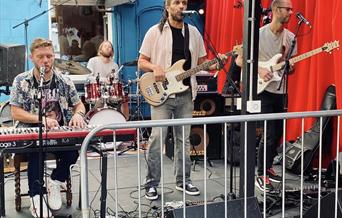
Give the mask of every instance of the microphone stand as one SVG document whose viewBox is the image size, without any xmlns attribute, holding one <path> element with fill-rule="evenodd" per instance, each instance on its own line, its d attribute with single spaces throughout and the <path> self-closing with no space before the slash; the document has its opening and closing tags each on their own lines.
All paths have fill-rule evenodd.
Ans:
<svg viewBox="0 0 342 218">
<path fill-rule="evenodd" d="M 39 144 L 39 176 L 40 196 L 40 209 L 39 214 L 40 212 L 40 217 L 43 217 L 43 179 L 44 175 L 43 164 L 43 124 L 42 120 L 43 116 L 42 100 L 43 90 L 43 85 L 45 70 L 39 69 L 40 73 L 40 79 L 38 89 L 38 97 L 39 107 L 38 124 Z"/>
<path fill-rule="evenodd" d="M 295 35 L 291 43 L 291 46 L 289 51 L 286 56 L 285 61 L 284 70 L 278 87 L 277 90 L 280 90 L 282 83 L 284 82 L 285 87 L 284 103 L 284 110 L 287 111 L 288 107 L 288 100 L 287 102 L 288 94 L 288 76 L 290 69 L 290 64 L 289 60 L 291 59 L 293 53 L 297 40 L 296 40 L 298 35 L 299 29 L 301 25 L 303 22 L 303 20 L 299 20 L 298 24 L 297 25 Z"/>
<path fill-rule="evenodd" d="M 29 65 L 28 56 L 29 52 L 28 43 L 28 35 L 27 37 L 28 32 L 28 28 L 29 22 L 43 15 L 49 11 L 70 1 L 72 0 L 67 0 L 59 4 L 49 8 L 48 10 L 44 10 L 44 11 L 28 19 L 24 18 L 26 19 L 22 22 L 12 27 L 12 29 L 14 29 L 22 25 L 24 25 L 25 29 L 24 30 L 24 36 L 26 52 L 26 71 L 30 70 L 29 69 Z"/>
<path fill-rule="evenodd" d="M 214 54 L 216 60 L 219 65 L 220 69 L 224 71 L 227 76 L 228 86 L 232 87 L 229 90 L 231 91 L 230 95 L 231 101 L 231 110 L 230 114 L 234 114 L 234 108 L 233 110 L 234 104 L 234 90 L 241 98 L 241 93 L 232 79 L 230 75 L 228 75 L 228 72 L 218 54 L 218 53 L 214 47 L 209 35 L 204 29 L 203 31 L 205 36 L 204 39 L 207 43 L 208 48 L 212 54 Z M 230 191 L 227 196 L 228 200 L 235 199 L 236 199 L 236 196 L 233 190 L 233 144 L 234 140 L 233 139 L 234 132 L 233 124 L 230 129 L 230 136 L 229 140 L 231 156 L 230 173 Z M 190 21 L 196 26 L 197 30 L 198 28 L 196 24 L 192 19 L 190 13 L 189 16 Z M 206 160 L 209 161 L 209 165 L 211 166 L 210 160 Z M 217 73 L 216 73 L 214 77 L 216 77 Z M 228 95 L 229 97 L 229 93 L 227 93 Z"/>
</svg>

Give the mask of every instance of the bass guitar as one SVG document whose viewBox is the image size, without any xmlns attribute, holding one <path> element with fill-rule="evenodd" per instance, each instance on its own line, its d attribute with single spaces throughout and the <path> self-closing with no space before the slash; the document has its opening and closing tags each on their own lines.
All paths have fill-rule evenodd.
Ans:
<svg viewBox="0 0 342 218">
<path fill-rule="evenodd" d="M 185 71 L 184 72 L 183 65 L 186 60 L 182 59 L 173 64 L 171 67 L 165 70 L 165 80 L 161 82 L 155 80 L 154 72 L 147 72 L 142 75 L 138 82 L 141 93 L 149 104 L 153 106 L 159 106 L 163 104 L 167 100 L 170 95 L 183 92 L 189 89 L 189 86 L 185 86 L 183 83 L 183 80 L 195 74 L 200 71 L 204 70 L 208 70 L 211 65 L 217 63 L 217 59 L 213 59 L 197 66 L 195 68 Z M 234 47 L 233 51 L 223 54 L 227 57 L 231 55 L 236 50 Z"/>
</svg>

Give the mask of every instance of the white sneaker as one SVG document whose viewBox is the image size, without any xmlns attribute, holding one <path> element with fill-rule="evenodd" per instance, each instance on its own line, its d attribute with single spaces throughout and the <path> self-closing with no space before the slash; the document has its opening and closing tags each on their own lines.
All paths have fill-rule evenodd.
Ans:
<svg viewBox="0 0 342 218">
<path fill-rule="evenodd" d="M 35 196 L 31 198 L 31 204 L 30 208 L 32 216 L 35 217 L 40 217 L 40 195 L 35 195 Z M 46 203 L 46 199 L 47 197 L 45 194 L 43 197 L 43 218 L 47 218 L 52 217 L 52 213 L 49 209 Z"/>
<path fill-rule="evenodd" d="M 58 210 L 61 208 L 62 204 L 60 189 L 61 182 L 58 182 L 60 181 L 50 179 L 48 186 L 48 201 L 49 205 L 52 210 Z"/>
</svg>

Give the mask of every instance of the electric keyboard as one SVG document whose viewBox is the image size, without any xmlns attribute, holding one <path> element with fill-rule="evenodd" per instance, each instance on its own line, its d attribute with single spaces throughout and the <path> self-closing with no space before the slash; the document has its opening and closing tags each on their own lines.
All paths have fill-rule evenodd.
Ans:
<svg viewBox="0 0 342 218">
<path fill-rule="evenodd" d="M 81 128 L 62 126 L 47 130 L 43 129 L 43 146 L 64 146 L 70 145 L 81 144 L 86 136 L 95 126 L 86 126 L 85 128 Z M 39 134 L 38 127 L 31 127 L 27 128 L 10 128 L 0 129 L 0 148 L 29 147 L 39 146 Z M 113 142 L 114 138 L 118 141 L 131 141 L 135 140 L 136 136 L 136 129 L 131 128 L 129 129 L 107 130 L 103 130 L 97 133 L 96 136 L 91 139 L 91 143 L 106 142 Z"/>
</svg>

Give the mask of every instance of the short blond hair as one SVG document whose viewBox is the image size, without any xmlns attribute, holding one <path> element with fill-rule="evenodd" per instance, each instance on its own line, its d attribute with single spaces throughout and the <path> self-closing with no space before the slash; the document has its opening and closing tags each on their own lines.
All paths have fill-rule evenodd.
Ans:
<svg viewBox="0 0 342 218">
<path fill-rule="evenodd" d="M 53 46 L 52 41 L 42 38 L 38 38 L 34 39 L 30 46 L 30 50 L 32 54 L 34 50 L 39 48 L 46 47 L 51 47 L 53 50 Z"/>
</svg>

